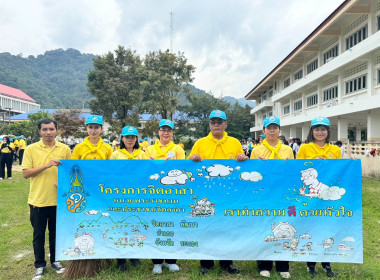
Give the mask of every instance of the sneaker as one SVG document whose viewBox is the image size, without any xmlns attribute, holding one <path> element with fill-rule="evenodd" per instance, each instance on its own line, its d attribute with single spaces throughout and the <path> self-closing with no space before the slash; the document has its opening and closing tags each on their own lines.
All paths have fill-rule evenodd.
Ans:
<svg viewBox="0 0 380 280">
<path fill-rule="evenodd" d="M 201 266 L 200 270 L 200 274 L 203 275 L 207 274 L 208 272 L 208 268 L 204 267 Z"/>
<path fill-rule="evenodd" d="M 270 272 L 267 270 L 263 270 L 261 271 L 260 272 L 260 276 L 268 278 L 270 278 Z"/>
<path fill-rule="evenodd" d="M 309 273 L 312 277 L 316 277 L 314 276 L 317 274 L 315 270 L 315 266 L 308 266 L 307 269 Z"/>
<path fill-rule="evenodd" d="M 292 277 L 291 276 L 289 272 L 280 272 L 280 276 L 284 279 L 288 279 Z"/>
<path fill-rule="evenodd" d="M 53 262 L 51 265 L 52 268 L 55 272 L 56 270 L 56 273 L 60 274 L 64 272 L 65 270 L 65 268 L 60 262 L 56 261 L 57 262 Z"/>
<path fill-rule="evenodd" d="M 179 271 L 179 266 L 176 264 L 167 264 L 165 261 L 164 266 L 166 267 L 170 270 L 168 271 L 174 271 L 172 272 L 176 271 Z"/>
<path fill-rule="evenodd" d="M 326 266 L 324 267 L 323 268 L 323 269 L 326 273 L 327 277 L 330 277 L 331 278 L 336 276 L 336 274 L 332 271 L 331 266 Z"/>
<path fill-rule="evenodd" d="M 238 274 L 240 273 L 239 269 L 234 266 L 234 265 L 231 264 L 226 267 L 222 269 L 225 269 L 228 273 L 233 274 Z"/>
<path fill-rule="evenodd" d="M 141 265 L 141 263 L 139 259 L 130 259 L 130 262 L 133 267 L 137 267 Z"/>
<path fill-rule="evenodd" d="M 45 267 L 41 267 L 37 268 L 32 279 L 32 280 L 39 279 L 43 277 L 45 271 Z"/>
<path fill-rule="evenodd" d="M 0 180 L 2 180 L 4 179 L 0 177 Z"/>
<path fill-rule="evenodd" d="M 154 274 L 161 274 L 162 272 L 162 264 L 154 264 L 153 273 Z"/>
<path fill-rule="evenodd" d="M 8 177 L 8 180 L 12 180 L 12 177 Z"/>
</svg>

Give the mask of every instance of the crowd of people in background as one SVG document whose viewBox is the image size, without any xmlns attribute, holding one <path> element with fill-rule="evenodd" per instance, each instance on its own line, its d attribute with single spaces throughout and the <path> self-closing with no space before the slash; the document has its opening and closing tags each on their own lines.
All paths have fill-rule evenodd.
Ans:
<svg viewBox="0 0 380 280">
<path fill-rule="evenodd" d="M 6 136 L 1 139 L 0 154 L 0 180 L 5 179 L 5 165 L 7 169 L 7 178 L 12 179 L 11 171 L 13 162 L 17 159 L 22 166 L 24 178 L 31 178 L 28 203 L 30 207 L 30 219 L 33 229 L 33 243 L 36 269 L 33 279 L 38 279 L 43 277 L 46 265 L 45 254 L 45 233 L 47 226 L 49 230 L 50 260 L 52 269 L 59 273 L 76 273 L 70 279 L 93 276 L 97 273 L 78 275 L 78 271 L 88 271 L 87 268 L 102 267 L 101 260 L 86 260 L 70 261 L 66 268 L 59 262 L 55 260 L 55 233 L 58 171 L 57 167 L 61 164 L 60 159 L 123 160 L 164 160 L 189 159 L 197 162 L 203 159 L 234 159 L 238 161 L 244 161 L 248 159 L 268 160 L 273 159 L 341 159 L 344 153 L 341 141 L 336 142 L 336 146 L 330 145 L 330 121 L 324 117 L 318 117 L 312 120 L 307 142 L 303 144 L 299 138 L 292 138 L 286 139 L 284 135 L 280 135 L 280 119 L 272 116 L 265 119 L 263 125 L 263 134 L 259 135 L 258 139 L 247 138 L 240 141 L 226 133 L 227 123 L 227 116 L 223 111 L 215 110 L 210 113 L 209 120 L 210 133 L 195 142 L 188 157 L 186 157 L 183 142 L 173 143 L 174 121 L 164 119 L 160 121 L 158 127 L 158 139 L 149 144 L 147 136 L 139 140 L 139 135 L 137 129 L 131 126 L 125 126 L 109 145 L 100 136 L 103 131 L 103 116 L 91 115 L 86 120 L 86 128 L 88 135 L 83 142 L 70 148 L 61 141 L 56 141 L 58 125 L 54 120 L 47 119 L 43 120 L 37 125 L 41 138 L 39 142 L 27 146 L 23 136 L 10 138 Z M 178 271 L 179 267 L 174 259 L 153 259 L 153 274 L 161 274 L 163 265 L 171 271 Z M 270 277 L 274 262 L 265 260 L 258 260 L 259 273 L 263 277 Z M 290 278 L 289 261 L 276 261 L 276 269 L 280 274 L 282 278 Z M 239 270 L 231 260 L 222 260 L 218 262 L 222 269 L 231 274 L 238 274 Z M 200 260 L 200 274 L 206 274 L 214 265 L 214 260 Z M 335 276 L 329 263 L 322 263 L 322 267 L 329 277 Z M 117 268 L 121 271 L 126 271 L 126 259 L 117 259 Z M 311 262 L 306 265 L 309 272 L 313 277 L 316 272 L 315 263 Z M 314 196 L 319 194 L 310 190 L 305 194 L 305 190 L 301 190 L 305 196 Z M 132 266 L 140 266 L 140 261 L 136 259 L 130 259 Z"/>
</svg>

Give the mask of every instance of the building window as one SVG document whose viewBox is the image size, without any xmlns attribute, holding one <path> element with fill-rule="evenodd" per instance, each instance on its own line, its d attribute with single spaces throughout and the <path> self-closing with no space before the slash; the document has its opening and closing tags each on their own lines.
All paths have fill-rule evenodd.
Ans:
<svg viewBox="0 0 380 280">
<path fill-rule="evenodd" d="M 380 29 L 380 16 L 378 16 L 377 19 L 377 25 L 379 31 Z"/>
<path fill-rule="evenodd" d="M 284 88 L 288 88 L 286 87 L 290 86 L 290 78 L 288 78 L 288 79 L 284 81 Z"/>
<path fill-rule="evenodd" d="M 310 107 L 315 105 L 318 104 L 318 94 L 317 94 L 307 97 L 307 107 Z"/>
<path fill-rule="evenodd" d="M 314 61 L 307 65 L 307 74 L 308 74 L 317 69 L 318 67 L 318 59 L 315 59 Z"/>
<path fill-rule="evenodd" d="M 285 105 L 283 109 L 283 114 L 286 115 L 290 113 L 290 105 Z"/>
<path fill-rule="evenodd" d="M 323 54 L 323 62 L 324 64 L 330 61 L 335 57 L 338 56 L 338 45 L 335 46 Z"/>
<path fill-rule="evenodd" d="M 265 91 L 262 96 L 262 99 L 263 101 L 267 99 L 267 92 Z"/>
<path fill-rule="evenodd" d="M 294 102 L 294 111 L 297 111 L 302 110 L 302 100 L 297 100 L 299 101 Z"/>
<path fill-rule="evenodd" d="M 367 25 L 366 25 L 354 33 L 350 36 L 346 38 L 346 48 L 347 50 L 352 47 L 359 43 L 367 38 Z"/>
<path fill-rule="evenodd" d="M 336 86 L 332 87 L 323 91 L 323 99 L 324 103 L 326 101 L 330 101 L 328 100 L 334 99 L 338 97 L 338 88 L 339 87 Z"/>
<path fill-rule="evenodd" d="M 295 81 L 301 79 L 303 76 L 303 69 L 300 70 L 294 74 L 294 79 Z"/>
<path fill-rule="evenodd" d="M 358 91 L 362 89 L 366 89 L 366 74 L 365 74 L 349 81 L 346 81 L 345 86 L 346 86 L 345 93 L 347 95 Z"/>
<path fill-rule="evenodd" d="M 380 69 L 377 70 L 378 74 L 377 72 L 378 76 L 378 80 L 377 83 L 380 84 Z"/>
</svg>

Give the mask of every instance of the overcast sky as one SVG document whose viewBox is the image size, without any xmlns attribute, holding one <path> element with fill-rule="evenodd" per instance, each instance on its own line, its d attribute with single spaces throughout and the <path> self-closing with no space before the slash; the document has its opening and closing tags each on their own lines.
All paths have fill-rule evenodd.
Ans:
<svg viewBox="0 0 380 280">
<path fill-rule="evenodd" d="M 217 96 L 233 96 L 237 98 L 243 97 L 329 15 L 344 1 L 340 0 L 170 0 L 11 0 L 0 0 L 0 52 L 9 52 L 15 55 L 21 53 L 25 56 L 42 54 L 47 50 L 74 48 L 84 53 L 103 54 L 116 49 L 119 44 L 132 49 L 142 56 L 151 51 L 171 49 L 170 13 L 173 12 L 173 52 L 184 52 L 190 64 L 196 67 L 193 85 Z"/>
</svg>

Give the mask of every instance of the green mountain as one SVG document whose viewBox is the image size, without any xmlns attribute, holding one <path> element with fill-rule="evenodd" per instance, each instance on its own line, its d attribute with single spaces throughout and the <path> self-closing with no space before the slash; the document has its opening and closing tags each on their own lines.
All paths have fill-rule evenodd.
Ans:
<svg viewBox="0 0 380 280">
<path fill-rule="evenodd" d="M 46 51 L 43 55 L 23 57 L 20 55 L 12 55 L 9 53 L 0 53 L 0 84 L 2 84 L 22 90 L 31 97 L 45 109 L 54 108 L 75 108 L 79 109 L 83 107 L 88 108 L 87 102 L 93 97 L 86 88 L 88 72 L 93 69 L 93 59 L 97 55 L 89 54 L 84 54 L 75 49 L 59 50 Z M 233 97 L 224 97 L 225 100 L 232 104 L 236 102 L 243 106 L 247 104 L 253 108 L 256 104 L 252 101 L 248 101 L 243 98 L 237 99 Z M 187 102 L 185 92 L 178 93 L 179 102 L 182 106 Z M 192 85 L 186 85 L 193 91 L 198 94 L 207 94 L 205 91 L 197 88 Z"/>
</svg>

